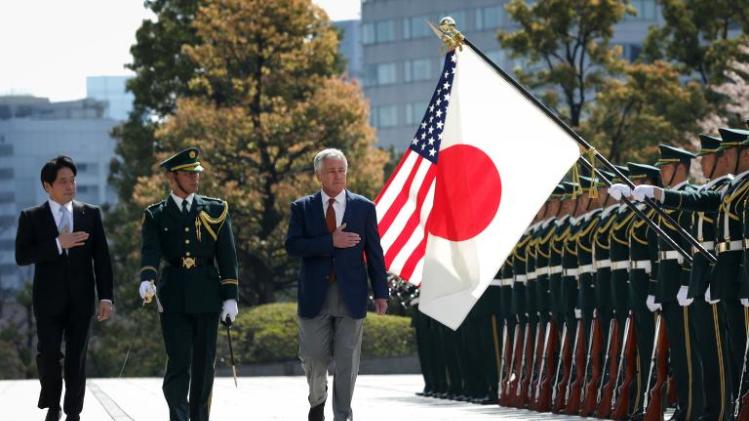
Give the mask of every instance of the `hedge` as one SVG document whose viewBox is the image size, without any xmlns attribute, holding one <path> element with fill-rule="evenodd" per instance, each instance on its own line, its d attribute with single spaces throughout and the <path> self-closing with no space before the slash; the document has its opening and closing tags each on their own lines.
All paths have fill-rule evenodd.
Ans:
<svg viewBox="0 0 749 421">
<path fill-rule="evenodd" d="M 296 303 L 275 303 L 254 307 L 248 311 L 241 312 L 234 325 L 233 344 L 238 364 L 267 363 L 294 360 L 298 358 L 298 328 Z M 370 312 L 365 320 L 362 344 L 362 358 L 406 356 L 415 355 L 415 340 L 410 318 L 406 317 L 386 315 L 380 317 Z"/>
</svg>

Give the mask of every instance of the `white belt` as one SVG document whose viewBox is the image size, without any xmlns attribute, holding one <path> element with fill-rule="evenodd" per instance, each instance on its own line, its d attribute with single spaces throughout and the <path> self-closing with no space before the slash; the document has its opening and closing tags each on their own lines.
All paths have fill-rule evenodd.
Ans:
<svg viewBox="0 0 749 421">
<path fill-rule="evenodd" d="M 527 275 L 523 274 L 521 275 L 516 275 L 514 278 L 515 282 L 518 282 L 524 284 L 527 282 Z"/>
<path fill-rule="evenodd" d="M 745 249 L 749 249 L 749 239 L 745 239 L 744 242 L 744 247 Z"/>
<path fill-rule="evenodd" d="M 713 241 L 706 241 L 700 243 L 704 249 L 708 250 L 709 251 L 713 250 L 715 247 L 715 242 Z M 699 251 L 696 246 L 693 246 L 692 251 L 693 254 L 697 254 Z M 745 249 L 746 247 L 746 239 L 745 241 Z"/>
<path fill-rule="evenodd" d="M 628 269 L 630 265 L 628 260 L 622 260 L 620 261 L 612 261 L 610 265 L 612 270 Z"/>
<path fill-rule="evenodd" d="M 513 282 L 513 278 L 506 278 L 502 279 L 495 279 L 491 281 L 489 285 L 492 286 L 511 286 Z"/>
<path fill-rule="evenodd" d="M 677 260 L 678 263 L 681 264 L 684 262 L 683 256 L 677 251 L 675 250 L 669 250 L 667 251 L 660 251 L 659 254 L 659 260 L 661 261 L 672 260 Z"/>
<path fill-rule="evenodd" d="M 651 272 L 652 268 L 650 260 L 642 260 L 634 261 L 630 260 L 629 270 L 633 270 L 640 269 L 644 270 L 649 273 Z"/>
<path fill-rule="evenodd" d="M 550 267 L 548 268 L 549 274 L 550 276 L 556 274 L 560 273 L 564 270 L 563 269 L 561 265 L 557 265 L 557 266 Z"/>
<path fill-rule="evenodd" d="M 563 269 L 563 276 L 570 277 L 578 276 L 579 272 L 579 268 L 570 268 L 568 269 Z"/>
<path fill-rule="evenodd" d="M 596 269 L 599 269 L 611 267 L 612 263 L 610 259 L 605 259 L 601 260 L 596 260 L 592 263 Z"/>
<path fill-rule="evenodd" d="M 743 249 L 743 241 L 739 240 L 733 241 L 726 241 L 722 242 L 717 245 L 717 254 L 723 253 L 729 251 L 735 251 Z"/>
<path fill-rule="evenodd" d="M 527 279 L 530 280 L 534 280 L 536 279 L 538 275 L 538 271 L 536 270 L 533 271 L 528 273 L 527 274 Z"/>
<path fill-rule="evenodd" d="M 587 264 L 589 265 L 585 265 L 578 267 L 579 271 L 581 274 L 592 273 L 595 271 L 594 266 L 593 264 Z"/>
</svg>

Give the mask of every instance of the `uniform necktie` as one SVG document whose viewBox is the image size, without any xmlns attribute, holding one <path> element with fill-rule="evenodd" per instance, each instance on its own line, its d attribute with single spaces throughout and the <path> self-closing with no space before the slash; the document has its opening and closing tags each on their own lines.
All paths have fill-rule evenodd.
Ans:
<svg viewBox="0 0 749 421">
<path fill-rule="evenodd" d="M 187 200 L 183 200 L 182 203 L 182 212 L 183 216 L 187 216 L 189 212 L 188 208 L 188 204 Z"/>
<path fill-rule="evenodd" d="M 331 233 L 335 231 L 337 227 L 335 210 L 334 208 L 334 204 L 336 200 L 334 198 L 330 198 L 328 207 L 326 213 L 326 224 L 329 232 Z"/>
</svg>

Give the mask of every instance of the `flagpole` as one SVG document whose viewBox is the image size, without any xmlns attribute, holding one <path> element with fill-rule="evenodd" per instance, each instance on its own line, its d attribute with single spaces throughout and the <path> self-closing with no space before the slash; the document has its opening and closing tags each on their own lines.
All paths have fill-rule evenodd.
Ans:
<svg viewBox="0 0 749 421">
<path fill-rule="evenodd" d="M 604 156 L 570 127 L 557 115 L 512 77 L 497 65 L 460 33 L 459 43 L 468 46 L 495 70 L 502 77 L 542 111 L 580 145 L 587 150 L 592 150 L 597 158 L 631 188 L 635 187 L 634 183 L 628 178 Z M 664 210 L 650 198 L 645 198 L 644 202 L 655 211 L 671 225 L 675 227 L 679 234 L 712 263 L 717 263 L 717 258 L 711 253 Z M 679 246 L 661 229 L 656 229 L 659 235 L 687 259 L 691 261 L 691 256 Z M 642 218 L 652 222 L 648 224 L 655 229 L 657 225 L 648 218 L 628 200 L 623 198 L 624 202 Z M 443 34 L 450 37 L 455 35 L 446 34 L 443 30 Z M 434 31 L 434 25 L 430 25 Z"/>
</svg>

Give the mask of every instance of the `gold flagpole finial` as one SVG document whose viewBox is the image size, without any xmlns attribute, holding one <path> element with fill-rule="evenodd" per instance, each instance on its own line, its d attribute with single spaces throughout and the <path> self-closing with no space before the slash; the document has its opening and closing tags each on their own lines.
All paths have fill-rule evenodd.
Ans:
<svg viewBox="0 0 749 421">
<path fill-rule="evenodd" d="M 427 19 L 426 23 L 443 43 L 444 47 L 446 47 L 447 51 L 452 51 L 457 48 L 461 49 L 465 38 L 461 32 L 457 28 L 455 20 L 451 16 L 446 16 L 441 19 L 438 27 L 429 21 Z"/>
</svg>

